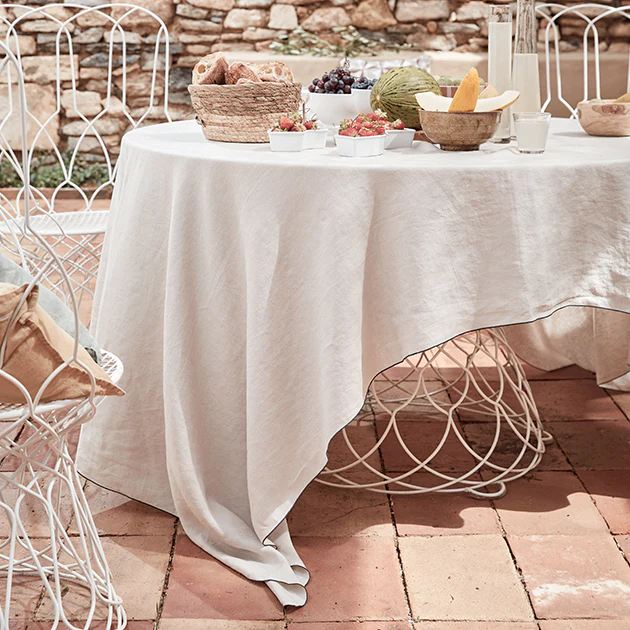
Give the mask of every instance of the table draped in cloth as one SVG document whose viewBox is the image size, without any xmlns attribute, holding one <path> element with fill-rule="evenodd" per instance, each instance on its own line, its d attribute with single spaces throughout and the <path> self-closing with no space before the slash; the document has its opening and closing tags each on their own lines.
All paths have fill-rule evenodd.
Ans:
<svg viewBox="0 0 630 630">
<path fill-rule="evenodd" d="M 575 121 L 554 121 L 546 154 L 520 155 L 511 147 L 485 145 L 478 153 L 447 153 L 422 142 L 373 159 L 340 158 L 333 147 L 299 153 L 270 153 L 269 146 L 207 143 L 195 121 L 160 125 L 131 132 L 124 138 L 94 307 L 94 331 L 99 342 L 123 359 L 125 398 L 104 400 L 94 420 L 83 428 L 78 455 L 79 471 L 99 484 L 178 515 L 186 534 L 203 549 L 250 579 L 266 582 L 284 605 L 304 605 L 308 573 L 292 545 L 285 518 L 302 491 L 325 465 L 328 441 L 359 412 L 372 377 L 407 356 L 470 330 L 536 320 L 570 304 L 630 311 L 630 138 L 603 139 L 585 136 Z"/>
</svg>

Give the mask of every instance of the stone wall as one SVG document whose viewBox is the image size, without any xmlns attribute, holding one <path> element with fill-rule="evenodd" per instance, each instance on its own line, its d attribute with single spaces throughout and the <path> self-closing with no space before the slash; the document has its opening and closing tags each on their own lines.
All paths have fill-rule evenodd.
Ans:
<svg viewBox="0 0 630 630">
<path fill-rule="evenodd" d="M 169 83 L 170 113 L 175 120 L 191 116 L 188 88 L 193 66 L 202 55 L 219 50 L 230 51 L 231 57 L 251 56 L 257 51 L 267 56 L 270 43 L 298 25 L 323 37 L 334 37 L 332 26 L 353 24 L 367 35 L 400 44 L 405 43 L 420 51 L 483 52 L 487 46 L 487 4 L 480 0 L 269 0 L 135 0 L 137 4 L 152 10 L 164 20 L 170 32 L 172 60 Z M 85 126 L 73 106 L 71 84 L 71 63 L 78 82 L 77 104 L 80 111 L 89 118 L 98 115 L 107 104 L 105 100 L 110 30 L 106 22 L 93 15 L 79 19 L 72 26 L 73 56 L 67 55 L 61 69 L 61 90 L 58 97 L 56 89 L 55 48 L 56 26 L 36 15 L 20 24 L 18 31 L 30 108 L 40 121 L 50 119 L 39 144 L 42 149 L 51 148 L 52 142 L 71 150 L 79 142 Z M 150 109 L 151 71 L 156 30 L 146 18 L 134 15 L 126 22 L 128 66 L 126 77 L 127 111 L 136 119 L 149 109 L 147 123 L 164 120 L 163 109 L 159 107 L 164 90 L 164 76 L 157 77 L 157 100 Z M 132 125 L 121 104 L 123 79 L 119 58 L 114 73 L 114 89 L 106 115 L 99 120 L 96 127 L 110 153 L 117 155 L 121 136 Z M 600 30 L 600 48 L 615 52 L 628 52 L 630 39 L 630 20 L 612 22 Z M 561 22 L 563 49 L 574 49 L 580 46 L 583 28 L 573 17 Z M 81 141 L 81 150 L 96 160 L 104 160 L 99 140 L 91 133 Z M 0 77 L 0 116 L 7 114 L 9 97 L 6 81 Z M 25 10 L 17 4 L 12 8 L 4 9 L 2 15 L 9 22 Z M 44 8 L 64 20 L 72 13 L 71 8 Z M 33 139 L 39 128 L 31 120 L 28 134 Z M 605 0 L 602 4 L 618 1 L 630 6 L 629 0 Z M 120 52 L 120 44 L 115 41 L 115 51 Z M 113 2 L 111 11 L 120 11 Z"/>
</svg>

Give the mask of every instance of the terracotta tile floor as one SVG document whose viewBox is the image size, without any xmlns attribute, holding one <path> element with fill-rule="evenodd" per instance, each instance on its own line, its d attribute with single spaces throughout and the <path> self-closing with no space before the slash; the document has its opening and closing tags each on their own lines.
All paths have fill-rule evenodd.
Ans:
<svg viewBox="0 0 630 630">
<path fill-rule="evenodd" d="M 625 414 L 630 406 L 618 404 L 623 397 L 611 396 L 581 371 L 567 370 L 563 375 L 531 373 L 545 424 L 556 438 L 538 471 L 509 485 L 506 497 L 496 500 L 480 500 L 461 495 L 432 494 L 401 497 L 330 488 L 314 483 L 305 491 L 289 518 L 296 547 L 312 573 L 307 606 L 283 611 L 265 587 L 248 581 L 211 558 L 188 540 L 173 517 L 87 482 L 86 491 L 113 570 L 117 590 L 124 597 L 133 630 L 630 630 L 630 422 Z M 51 610 L 33 585 L 27 582 L 21 585 L 13 616 L 19 630 L 49 630 Z M 427 431 L 431 441 L 436 420 L 410 416 L 404 420 L 404 429 L 421 450 L 420 431 Z M 483 444 L 493 424 L 462 419 L 460 423 L 473 443 Z M 385 469 L 399 470 L 399 453 L 385 449 L 379 455 Z M 458 469 L 467 461 L 448 449 L 442 465 L 445 470 Z M 346 462 L 340 439 L 331 445 L 331 461 Z M 363 448 L 369 449 L 369 432 L 362 426 L 353 427 Z M 82 601 L 72 599 L 67 606 L 77 620 L 82 619 Z M 412 480 L 430 483 L 425 472 Z M 77 533 L 70 521 L 69 535 Z"/>
<path fill-rule="evenodd" d="M 314 483 L 307 489 L 288 518 L 296 547 L 312 573 L 308 604 L 302 609 L 282 610 L 266 588 L 246 580 L 210 557 L 188 540 L 173 517 L 89 483 L 85 487 L 110 563 L 118 592 L 124 597 L 132 630 L 630 630 L 630 394 L 610 394 L 597 387 L 590 374 L 574 367 L 547 374 L 527 365 L 526 371 L 547 429 L 556 437 L 536 472 L 509 485 L 506 497 L 495 501 L 474 499 L 464 495 L 432 494 L 402 497 L 330 488 Z M 16 630 L 49 630 L 50 611 L 36 586 L 24 580 L 12 615 Z M 431 450 L 440 435 L 435 416 L 401 415 L 401 428 L 417 451 Z M 482 449 L 492 438 L 492 424 L 462 416 L 459 422 L 471 444 Z M 457 470 L 469 464 L 469 455 L 450 443 L 436 463 L 437 470 Z M 392 472 L 406 469 L 401 449 L 385 447 L 369 461 Z M 359 451 L 371 449 L 372 428 L 353 426 Z M 336 466 L 348 462 L 341 440 L 334 440 L 329 456 Z M 77 619 L 81 619 L 81 601 L 68 605 Z M 509 445 L 497 455 L 507 462 L 514 452 Z M 82 318 L 88 318 L 90 304 L 81 304 Z M 381 431 L 385 420 L 379 416 L 376 429 Z M 69 522 L 69 534 L 77 533 Z"/>
</svg>

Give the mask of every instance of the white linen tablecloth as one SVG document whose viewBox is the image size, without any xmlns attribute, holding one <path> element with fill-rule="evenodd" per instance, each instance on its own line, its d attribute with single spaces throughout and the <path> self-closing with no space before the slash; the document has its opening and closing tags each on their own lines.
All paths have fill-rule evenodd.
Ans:
<svg viewBox="0 0 630 630">
<path fill-rule="evenodd" d="M 124 360 L 126 397 L 104 401 L 95 419 L 83 428 L 78 455 L 79 471 L 102 485 L 178 515 L 188 536 L 211 554 L 252 580 L 266 581 L 283 604 L 304 605 L 308 574 L 293 548 L 284 518 L 302 491 L 325 465 L 328 441 L 360 410 L 369 382 L 378 373 L 408 355 L 470 330 L 535 320 L 567 305 L 585 305 L 630 311 L 630 138 L 588 138 L 575 121 L 554 120 L 546 154 L 520 156 L 513 147 L 485 145 L 479 153 L 446 153 L 424 143 L 369 159 L 341 158 L 333 147 L 300 153 L 271 153 L 268 146 L 208 143 L 194 121 L 143 128 L 125 135 L 94 305 L 94 328 L 98 341 Z"/>
</svg>

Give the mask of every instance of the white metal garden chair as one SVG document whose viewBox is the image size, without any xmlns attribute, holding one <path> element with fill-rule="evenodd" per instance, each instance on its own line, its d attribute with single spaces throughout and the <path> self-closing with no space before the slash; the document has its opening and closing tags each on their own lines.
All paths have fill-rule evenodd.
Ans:
<svg viewBox="0 0 630 630">
<path fill-rule="evenodd" d="M 2 527 L 0 539 L 0 630 L 9 630 L 16 616 L 11 609 L 13 591 L 26 576 L 32 578 L 42 591 L 40 610 L 46 627 L 78 630 L 93 627 L 96 618 L 105 630 L 122 630 L 127 624 L 121 599 L 115 593 L 105 555 L 69 449 L 69 437 L 80 425 L 93 418 L 98 400 L 95 396 L 96 381 L 90 369 L 80 358 L 76 341 L 72 355 L 46 379 L 35 394 L 4 369 L 9 337 L 8 332 L 0 342 L 0 382 L 8 381 L 17 389 L 18 401 L 10 404 L 0 401 L 0 520 Z M 0 145 L 0 157 L 11 161 L 22 180 L 19 219 L 15 215 L 15 207 L 0 197 L 0 243 L 5 251 L 15 256 L 24 266 L 39 269 L 24 293 L 22 301 L 9 317 L 14 321 L 21 306 L 44 276 L 55 273 L 58 277 L 57 288 L 66 292 L 68 304 L 74 315 L 76 340 L 78 330 L 78 307 L 69 273 L 63 259 L 37 228 L 38 220 L 32 220 L 31 211 L 38 199 L 29 186 L 29 152 L 20 150 L 28 147 L 26 125 L 27 119 L 26 94 L 19 60 L 0 41 L 0 75 L 11 67 L 17 89 L 14 102 L 19 123 L 19 146 L 10 147 L 3 141 Z M 73 400 L 49 400 L 45 393 L 55 376 L 72 363 L 87 369 L 91 386 L 89 395 Z M 85 604 L 81 622 L 71 620 L 75 617 L 64 607 L 74 596 L 66 597 L 73 588 L 84 597 Z M 117 382 L 122 374 L 122 364 L 113 354 L 104 353 L 103 367 L 113 381 Z M 33 250 L 38 252 L 35 265 L 29 265 Z M 73 524 L 72 536 L 67 530 L 70 520 Z"/>
<path fill-rule="evenodd" d="M 79 4 L 59 3 L 32 7 L 12 4 L 0 5 L 6 14 L 0 21 L 6 31 L 4 41 L 15 53 L 19 64 L 23 62 L 18 34 L 22 25 L 31 19 L 45 20 L 53 24 L 55 68 L 55 111 L 38 118 L 34 113 L 34 104 L 27 91 L 28 152 L 30 162 L 43 149 L 49 153 L 62 172 L 63 179 L 48 197 L 38 188 L 30 187 L 36 204 L 32 212 L 32 226 L 60 251 L 64 248 L 64 263 L 79 304 L 84 295 L 93 293 L 107 221 L 107 211 L 95 208 L 97 199 L 112 186 L 116 176 L 116 166 L 111 145 L 106 132 L 109 121 L 123 122 L 128 131 L 159 117 L 170 120 L 168 109 L 168 87 L 170 60 L 168 30 L 163 21 L 154 13 L 143 7 L 125 3 L 88 7 Z M 107 86 L 98 113 L 86 113 L 78 94 L 78 67 L 74 42 L 80 27 L 87 28 L 96 25 L 103 29 L 108 52 L 104 54 Z M 97 153 L 106 172 L 106 179 L 90 194 L 73 180 L 81 160 L 81 152 L 88 147 L 91 154 Z M 73 110 L 72 124 L 76 126 L 75 143 L 64 154 L 58 144 L 58 129 L 62 108 Z M 146 76 L 150 73 L 150 88 L 142 108 L 129 106 L 129 87 L 134 76 L 141 72 Z M 69 188 L 74 191 L 80 208 L 71 212 L 59 212 L 60 191 Z M 15 125 L 13 90 L 8 89 L 9 110 L 0 122 L 0 134 Z M 151 32 L 152 43 L 145 35 L 141 53 L 136 49 L 132 55 L 129 50 L 138 45 L 138 36 L 132 20 L 141 16 L 143 33 Z M 58 284 L 61 280 L 58 275 L 44 273 L 43 282 L 65 298 Z M 34 253 L 32 264 L 41 267 L 43 261 Z M 19 211 L 19 204 L 11 202 L 17 215 Z M 9 87 L 15 83 L 9 75 Z"/>
<path fill-rule="evenodd" d="M 583 101 L 592 98 L 601 98 L 601 56 L 599 48 L 600 41 L 598 27 L 609 22 L 611 18 L 625 18 L 630 21 L 630 6 L 612 7 L 603 4 L 587 3 L 568 6 L 555 3 L 544 3 L 536 6 L 537 17 L 542 18 L 541 26 L 545 28 L 544 46 L 545 50 L 545 75 L 546 97 L 542 107 L 544 112 L 553 99 L 555 90 L 555 96 L 568 110 L 571 118 L 577 118 L 577 104 L 568 103 L 563 91 L 561 60 L 563 56 L 560 47 L 559 21 L 566 17 L 573 17 L 583 21 L 585 27 L 582 44 L 583 66 Z M 628 67 L 626 91 L 630 91 L 630 52 L 628 58 Z M 555 73 L 555 86 L 551 75 Z M 594 67 L 590 69 L 591 60 Z M 552 73 L 552 63 L 554 68 L 554 73 Z M 589 41 L 593 41 L 590 48 Z"/>
</svg>

